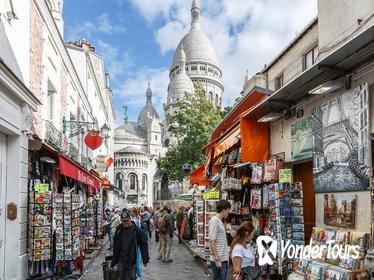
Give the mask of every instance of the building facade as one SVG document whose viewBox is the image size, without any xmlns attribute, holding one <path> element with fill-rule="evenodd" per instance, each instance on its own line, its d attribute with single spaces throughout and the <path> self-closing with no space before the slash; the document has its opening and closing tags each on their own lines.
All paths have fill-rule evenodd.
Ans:
<svg viewBox="0 0 374 280">
<path fill-rule="evenodd" d="M 113 127 L 114 113 L 109 86 L 109 77 L 104 71 L 102 60 L 90 51 L 90 64 L 83 64 L 89 70 L 95 87 L 86 87 L 80 71 L 76 71 L 79 62 L 69 52 L 63 39 L 63 0 L 43 0 L 21 1 L 6 0 L 0 2 L 0 96 L 1 100 L 0 127 L 0 257 L 0 279 L 15 280 L 28 278 L 28 247 L 27 242 L 28 202 L 28 178 L 30 167 L 31 143 L 38 142 L 54 149 L 88 172 L 96 169 L 96 158 L 100 155 L 113 155 L 113 136 L 98 151 L 92 152 L 83 141 L 87 128 L 100 129 L 105 123 L 109 128 Z M 79 133 L 71 135 L 74 125 L 67 127 L 67 131 L 63 133 L 63 119 L 93 123 L 91 127 L 87 127 Z M 15 215 L 8 211 L 15 208 Z M 105 176 L 110 177 L 109 171 Z"/>
<path fill-rule="evenodd" d="M 149 83 L 146 92 L 146 104 L 140 113 L 136 122 L 128 122 L 125 119 L 125 123 L 115 129 L 114 138 L 114 174 L 116 187 L 124 192 L 126 198 L 123 205 L 119 205 L 129 207 L 141 205 L 147 205 L 152 206 L 154 198 L 153 184 L 157 169 L 156 159 L 164 153 L 162 142 L 162 137 L 163 127 L 158 114 L 152 103 L 152 91 Z"/>
</svg>

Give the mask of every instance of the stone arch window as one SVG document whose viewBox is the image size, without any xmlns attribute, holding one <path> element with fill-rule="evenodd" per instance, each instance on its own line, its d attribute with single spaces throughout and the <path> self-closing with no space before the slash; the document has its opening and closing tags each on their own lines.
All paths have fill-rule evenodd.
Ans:
<svg viewBox="0 0 374 280">
<path fill-rule="evenodd" d="M 146 174 L 143 174 L 142 177 L 142 190 L 146 190 L 147 182 L 147 178 Z"/>
<path fill-rule="evenodd" d="M 211 102 L 213 101 L 213 92 L 210 91 L 209 93 L 209 97 Z"/>
<path fill-rule="evenodd" d="M 216 94 L 215 101 L 215 106 L 217 106 L 218 108 L 219 103 L 219 99 L 218 94 Z"/>
<path fill-rule="evenodd" d="M 122 191 L 123 187 L 123 174 L 120 172 L 116 174 L 116 182 L 117 188 L 121 189 Z"/>
<path fill-rule="evenodd" d="M 132 190 L 137 190 L 138 188 L 138 178 L 136 174 L 135 173 L 131 173 L 128 175 L 129 189 Z"/>
</svg>

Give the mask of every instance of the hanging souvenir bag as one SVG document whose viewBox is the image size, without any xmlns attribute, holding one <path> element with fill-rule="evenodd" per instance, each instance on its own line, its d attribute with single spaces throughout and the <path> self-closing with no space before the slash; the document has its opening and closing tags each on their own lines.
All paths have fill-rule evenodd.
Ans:
<svg viewBox="0 0 374 280">
<path fill-rule="evenodd" d="M 244 215 L 248 215 L 250 214 L 249 201 L 249 195 L 248 188 L 245 188 L 244 194 L 243 197 L 243 201 L 241 207 L 241 214 Z"/>
<path fill-rule="evenodd" d="M 279 179 L 279 169 L 283 168 L 283 161 L 278 160 L 275 158 L 273 158 L 266 162 L 264 168 L 264 182 L 270 183 L 273 182 L 277 182 Z"/>
<path fill-rule="evenodd" d="M 239 155 L 239 148 L 234 149 L 230 154 L 229 159 L 229 164 L 232 164 L 230 165 L 237 163 Z"/>
<path fill-rule="evenodd" d="M 252 172 L 251 181 L 250 179 L 251 184 L 258 185 L 262 183 L 263 179 L 263 165 L 259 163 L 254 163 L 256 164 L 252 164 Z"/>
<path fill-rule="evenodd" d="M 259 189 L 252 189 L 251 192 L 251 208 L 254 209 L 261 209 L 261 190 Z"/>
<path fill-rule="evenodd" d="M 270 205 L 269 204 L 269 187 L 265 185 L 262 189 L 262 208 L 264 209 L 268 209 Z"/>
</svg>

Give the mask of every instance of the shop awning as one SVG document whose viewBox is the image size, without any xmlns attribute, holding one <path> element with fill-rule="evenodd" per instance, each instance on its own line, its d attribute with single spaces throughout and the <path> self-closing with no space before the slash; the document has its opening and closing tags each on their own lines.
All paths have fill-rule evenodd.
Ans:
<svg viewBox="0 0 374 280">
<path fill-rule="evenodd" d="M 66 158 L 62 156 L 59 156 L 59 162 L 60 174 L 61 174 L 74 179 L 81 183 L 95 188 L 98 189 L 101 187 L 101 181 L 97 179 L 92 175 L 87 172 L 77 165 L 70 161 Z"/>
<path fill-rule="evenodd" d="M 224 153 L 224 152 L 232 147 L 238 143 L 240 139 L 240 127 L 237 127 L 234 131 L 218 143 L 214 151 L 214 158 L 215 158 Z"/>
<path fill-rule="evenodd" d="M 205 175 L 205 166 L 203 165 L 201 166 L 190 173 L 190 186 L 197 185 L 203 186 L 207 186 L 210 185 L 210 179 L 205 178 L 204 173 Z"/>
</svg>

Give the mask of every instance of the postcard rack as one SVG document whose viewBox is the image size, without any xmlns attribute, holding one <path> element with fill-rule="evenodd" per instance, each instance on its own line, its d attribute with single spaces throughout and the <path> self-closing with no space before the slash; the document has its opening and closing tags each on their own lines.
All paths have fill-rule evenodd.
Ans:
<svg viewBox="0 0 374 280">
<path fill-rule="evenodd" d="M 80 199 L 78 194 L 60 193 L 55 195 L 55 209 L 56 231 L 56 261 L 65 260 L 73 260 L 80 256 L 80 214 L 79 203 Z"/>
<path fill-rule="evenodd" d="M 102 226 L 103 220 L 103 206 L 102 201 L 100 198 L 96 198 L 93 202 L 94 203 L 95 215 L 95 234 L 96 240 L 99 238 Z"/>
<path fill-rule="evenodd" d="M 270 219 L 267 230 L 268 234 L 276 239 L 278 243 L 278 248 L 276 266 L 279 274 L 284 275 L 292 265 L 293 260 L 289 260 L 286 258 L 282 258 L 281 247 L 281 242 L 289 240 L 291 244 L 298 245 L 304 245 L 304 227 L 303 204 L 303 192 L 301 183 L 279 183 L 275 184 L 271 184 L 269 192 L 270 210 Z"/>
<path fill-rule="evenodd" d="M 28 257 L 30 261 L 37 261 L 48 260 L 52 259 L 52 242 L 51 238 L 52 234 L 52 195 L 50 191 L 42 193 L 34 192 L 30 192 L 29 197 L 29 204 L 28 227 Z"/>
</svg>

